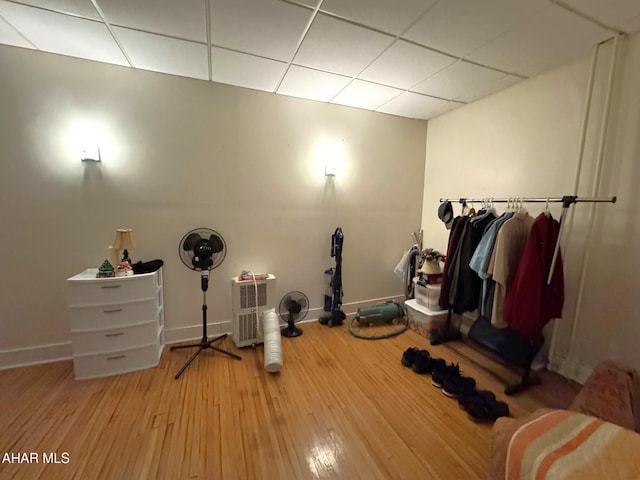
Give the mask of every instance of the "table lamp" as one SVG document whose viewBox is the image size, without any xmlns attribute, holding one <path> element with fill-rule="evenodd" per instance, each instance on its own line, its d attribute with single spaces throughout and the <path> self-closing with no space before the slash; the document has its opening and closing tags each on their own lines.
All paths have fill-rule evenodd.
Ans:
<svg viewBox="0 0 640 480">
<path fill-rule="evenodd" d="M 128 250 L 134 248 L 134 245 L 132 235 L 132 229 L 117 229 L 115 239 L 112 248 L 116 250 L 123 250 L 122 256 L 122 260 L 127 260 L 131 264 Z"/>
</svg>

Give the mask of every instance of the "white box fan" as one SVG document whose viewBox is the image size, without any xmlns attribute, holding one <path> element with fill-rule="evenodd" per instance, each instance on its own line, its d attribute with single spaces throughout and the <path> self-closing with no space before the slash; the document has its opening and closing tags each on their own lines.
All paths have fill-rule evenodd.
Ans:
<svg viewBox="0 0 640 480">
<path fill-rule="evenodd" d="M 276 294 L 276 276 L 268 274 L 266 279 L 256 279 L 255 284 L 257 284 L 257 300 L 258 304 L 256 309 L 256 298 L 254 281 L 252 279 L 244 280 L 240 280 L 236 277 L 232 279 L 232 337 L 237 347 L 243 347 L 263 343 L 263 337 L 258 330 L 256 320 L 256 313 L 259 317 L 264 310 L 271 308 L 276 308 L 277 303 Z"/>
</svg>

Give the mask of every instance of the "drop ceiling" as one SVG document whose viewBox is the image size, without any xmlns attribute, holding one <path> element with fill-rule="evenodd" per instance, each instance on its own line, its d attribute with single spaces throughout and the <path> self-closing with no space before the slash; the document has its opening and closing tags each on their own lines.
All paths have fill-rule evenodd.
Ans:
<svg viewBox="0 0 640 480">
<path fill-rule="evenodd" d="M 413 118 L 428 119 L 498 91 L 587 54 L 592 46 L 619 33 L 631 34 L 640 30 L 640 0 L 65 0 L 0 0 L 0 43 L 129 67 L 215 82 Z"/>
</svg>

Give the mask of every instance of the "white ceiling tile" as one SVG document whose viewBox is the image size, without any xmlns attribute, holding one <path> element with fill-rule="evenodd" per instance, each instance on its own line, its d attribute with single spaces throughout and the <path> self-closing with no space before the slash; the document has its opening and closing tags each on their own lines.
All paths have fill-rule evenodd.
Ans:
<svg viewBox="0 0 640 480">
<path fill-rule="evenodd" d="M 292 65 L 289 69 L 277 93 L 297 97 L 320 101 L 329 101 L 350 82 L 351 78 Z"/>
<path fill-rule="evenodd" d="M 393 41 L 393 37 L 385 35 L 324 15 L 318 14 L 311 27 L 294 60 L 296 64 L 340 74 L 355 76 L 382 52 Z"/>
<path fill-rule="evenodd" d="M 452 104 L 456 106 L 455 102 L 450 102 L 410 92 L 406 92 L 401 95 L 393 99 L 376 110 L 377 111 L 405 117 L 423 119 L 428 119 Z"/>
<path fill-rule="evenodd" d="M 286 67 L 285 63 L 254 56 L 235 52 L 213 47 L 211 52 L 212 62 L 212 80 L 216 82 L 229 84 L 264 91 L 273 92 Z"/>
<path fill-rule="evenodd" d="M 254 54 L 278 60 L 290 61 L 300 40 L 312 13 L 309 9 L 276 0 L 211 0 L 211 41 L 213 45 Z"/>
<path fill-rule="evenodd" d="M 551 5 L 512 30 L 502 35 L 483 47 L 470 54 L 468 58 L 481 64 L 488 65 L 516 73 L 522 73 L 522 68 L 529 64 L 541 61 L 553 54 L 570 54 L 590 47 L 594 38 L 606 31 L 594 24 L 555 5 Z"/>
<path fill-rule="evenodd" d="M 486 85 L 492 83 L 505 76 L 505 74 L 500 72 L 472 64 L 462 61 L 458 61 L 435 75 L 415 86 L 412 91 L 447 99 L 455 99 L 473 90 L 477 90 Z"/>
<path fill-rule="evenodd" d="M 20 47 L 33 49 L 35 47 L 22 36 L 13 28 L 0 17 L 0 44 L 4 44 L 9 45 Z"/>
<path fill-rule="evenodd" d="M 123 26 L 200 42 L 206 43 L 206 21 L 205 0 L 182 0 L 178 1 L 170 0 L 96 0 L 104 14 L 106 21 L 114 25 Z"/>
<path fill-rule="evenodd" d="M 120 65 L 128 65 L 127 61 L 108 30 L 104 24 L 92 21 L 7 2 L 1 2 L 0 7 L 0 14 L 22 34 L 32 42 L 39 50 Z"/>
<path fill-rule="evenodd" d="M 454 63 L 456 59 L 404 41 L 397 41 L 368 67 L 364 71 L 359 77 L 360 78 L 400 88 L 407 89 L 450 64 Z"/>
<path fill-rule="evenodd" d="M 361 24 L 365 25 L 396 35 L 402 33 L 413 21 L 434 4 L 438 0 L 324 0 L 321 6 L 321 11 L 328 12 Z"/>
<path fill-rule="evenodd" d="M 120 27 L 113 27 L 116 35 L 131 59 L 134 67 L 159 72 L 208 80 L 208 68 L 207 49 L 206 45 L 133 30 Z"/>
<path fill-rule="evenodd" d="M 640 15 L 637 16 L 630 19 L 629 19 L 621 24 L 620 27 L 622 30 L 631 34 L 632 34 L 636 33 L 640 31 Z"/>
<path fill-rule="evenodd" d="M 480 47 L 549 4 L 546 0 L 447 0 L 438 2 L 425 16 L 403 35 L 403 37 L 452 55 L 461 57 Z"/>
<path fill-rule="evenodd" d="M 336 103 L 349 106 L 366 109 L 373 110 L 377 108 L 402 93 L 402 90 L 358 80 L 354 80 L 332 100 L 332 103 Z"/>
<path fill-rule="evenodd" d="M 476 89 L 470 88 L 467 92 L 456 98 L 456 100 L 468 103 L 475 101 L 507 88 L 520 82 L 524 79 L 523 78 L 510 75 L 506 75 L 496 80 L 477 87 Z"/>
<path fill-rule="evenodd" d="M 606 25 L 612 27 L 619 27 L 634 17 L 640 15 L 640 1 L 636 0 L 564 0 L 564 3 L 585 14 L 600 21 Z"/>
<path fill-rule="evenodd" d="M 70 14 L 94 19 L 101 20 L 100 16 L 90 0 L 20 0 L 20 3 L 44 8 L 58 12 Z"/>
</svg>

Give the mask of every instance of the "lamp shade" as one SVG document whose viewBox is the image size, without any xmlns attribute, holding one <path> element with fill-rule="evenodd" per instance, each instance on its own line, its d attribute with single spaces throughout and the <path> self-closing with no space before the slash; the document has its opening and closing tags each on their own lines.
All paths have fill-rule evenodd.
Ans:
<svg viewBox="0 0 640 480">
<path fill-rule="evenodd" d="M 132 236 L 132 229 L 117 229 L 115 239 L 112 248 L 118 250 L 127 250 L 134 249 L 134 244 Z"/>
</svg>

